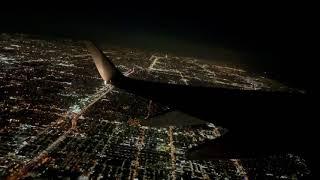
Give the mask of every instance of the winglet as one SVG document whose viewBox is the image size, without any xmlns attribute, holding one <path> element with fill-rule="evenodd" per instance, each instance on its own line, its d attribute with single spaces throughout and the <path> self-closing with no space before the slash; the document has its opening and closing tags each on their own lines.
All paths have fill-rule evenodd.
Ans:
<svg viewBox="0 0 320 180">
<path fill-rule="evenodd" d="M 100 74 L 100 75 L 105 82 L 113 84 L 117 83 L 123 75 L 121 73 L 109 59 L 103 53 L 95 44 L 89 41 L 85 41 L 86 46 L 91 55 L 98 70 Z"/>
</svg>

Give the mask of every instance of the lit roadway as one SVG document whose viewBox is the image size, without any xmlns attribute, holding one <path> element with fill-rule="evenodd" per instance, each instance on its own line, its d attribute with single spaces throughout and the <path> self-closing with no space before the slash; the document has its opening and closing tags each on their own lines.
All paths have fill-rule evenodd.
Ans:
<svg viewBox="0 0 320 180">
<path fill-rule="evenodd" d="M 42 152 L 38 153 L 38 155 L 33 158 L 22 167 L 21 167 L 12 173 L 8 179 L 20 179 L 25 176 L 33 169 L 38 166 L 39 166 L 47 161 L 49 157 L 48 158 L 48 153 L 56 147 L 62 142 L 66 139 L 67 135 L 73 132 L 76 128 L 77 122 L 80 116 L 84 114 L 90 107 L 103 97 L 110 92 L 115 87 L 109 84 L 105 86 L 98 91 L 93 95 L 94 99 L 78 113 L 73 118 L 71 121 L 72 123 L 70 128 L 66 131 L 52 143 L 44 150 Z M 61 124 L 62 119 L 60 117 L 57 121 L 40 133 L 38 135 L 42 134 L 46 132 L 52 127 L 57 124 Z M 132 69 L 127 72 L 123 73 L 127 76 L 132 75 L 130 74 L 134 73 L 134 69 Z M 66 114 L 68 114 L 68 112 L 64 115 L 63 119 L 65 120 L 66 118 Z"/>
<path fill-rule="evenodd" d="M 132 178 L 129 179 L 136 179 L 137 175 L 138 177 L 138 172 L 140 156 L 141 151 L 143 148 L 144 144 L 145 130 L 144 128 L 140 128 L 140 132 L 139 137 L 135 145 L 137 149 L 137 151 L 135 155 L 136 159 L 132 162 L 130 170 L 130 176 L 132 172 Z"/>
<path fill-rule="evenodd" d="M 30 170 L 34 169 L 37 166 L 44 163 L 46 158 L 48 158 L 48 152 L 49 152 L 59 145 L 59 144 L 65 140 L 68 134 L 72 133 L 73 130 L 76 129 L 76 126 L 78 118 L 85 113 L 88 108 L 89 108 L 113 89 L 113 86 L 109 85 L 106 87 L 104 87 L 99 91 L 97 93 L 98 96 L 88 105 L 81 110 L 80 113 L 75 116 L 72 120 L 72 125 L 69 130 L 66 131 L 52 143 L 44 150 L 38 154 L 38 155 L 28 162 L 22 167 L 15 172 L 15 174 L 10 175 L 10 178 L 15 179 L 19 179 L 24 176 L 28 174 Z M 50 128 L 46 128 L 47 131 Z M 40 133 L 43 134 L 44 132 Z M 61 119 L 57 120 L 60 121 L 60 120 Z"/>
<path fill-rule="evenodd" d="M 170 153 L 171 157 L 172 171 L 172 179 L 175 180 L 176 178 L 176 172 L 175 174 L 176 168 L 176 160 L 175 151 L 176 153 L 175 147 L 173 143 L 173 127 L 171 126 L 170 125 L 168 133 L 169 137 L 169 141 L 170 151 L 171 149 Z"/>
<path fill-rule="evenodd" d="M 241 161 L 238 159 L 231 159 L 231 160 L 235 166 L 237 170 L 237 173 L 242 176 L 244 180 L 248 180 L 248 177 L 246 172 L 244 168 L 241 164 Z"/>
<path fill-rule="evenodd" d="M 84 114 L 87 110 L 88 109 L 99 100 L 107 94 L 113 89 L 113 86 L 108 84 L 107 83 L 106 87 L 104 87 L 93 96 L 97 96 L 97 97 L 93 99 L 91 103 L 84 107 L 80 112 L 81 113 L 76 114 L 76 116 L 71 120 L 72 124 L 71 129 L 77 130 L 76 129 L 77 122 L 80 116 Z"/>
<path fill-rule="evenodd" d="M 248 177 L 246 171 L 243 166 L 242 167 L 241 160 L 239 159 L 230 159 L 230 160 L 234 165 L 236 169 L 238 174 L 243 177 L 244 180 L 248 180 Z M 221 136 L 221 134 L 218 128 L 214 127 L 213 130 L 213 134 L 217 137 Z"/>
</svg>

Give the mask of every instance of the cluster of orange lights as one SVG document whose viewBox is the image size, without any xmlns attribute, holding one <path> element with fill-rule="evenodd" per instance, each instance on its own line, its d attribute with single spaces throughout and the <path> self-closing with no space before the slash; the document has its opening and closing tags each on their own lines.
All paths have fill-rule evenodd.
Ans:
<svg viewBox="0 0 320 180">
<path fill-rule="evenodd" d="M 128 118 L 130 119 L 126 122 L 131 126 L 139 126 L 140 124 L 140 120 L 136 118 Z"/>
</svg>

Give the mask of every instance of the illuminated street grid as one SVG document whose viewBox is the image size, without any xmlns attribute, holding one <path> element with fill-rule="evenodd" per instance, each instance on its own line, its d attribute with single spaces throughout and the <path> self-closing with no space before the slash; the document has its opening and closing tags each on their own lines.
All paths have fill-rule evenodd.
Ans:
<svg viewBox="0 0 320 180">
<path fill-rule="evenodd" d="M 139 122 L 147 116 L 149 100 L 125 92 L 110 85 L 104 86 L 91 58 L 81 42 L 63 39 L 53 40 L 45 40 L 23 35 L 13 35 L 1 34 L 0 39 L 0 171 L 0 177 L 8 177 L 13 179 L 29 177 L 71 177 L 117 179 L 250 179 L 258 177 L 273 178 L 293 179 L 310 173 L 302 159 L 297 156 L 290 154 L 282 156 L 272 156 L 259 160 L 234 159 L 230 160 L 192 161 L 186 159 L 186 151 L 207 139 L 215 139 L 219 134 L 213 124 L 205 124 L 196 128 L 179 128 L 175 127 L 159 128 L 141 126 Z M 185 57 L 177 57 L 172 55 L 155 52 L 145 52 L 141 50 L 111 47 L 104 51 L 125 75 L 139 79 L 197 86 L 208 86 L 272 91 L 277 90 L 287 90 L 285 86 L 263 77 L 251 75 L 244 70 L 208 64 L 196 59 Z M 166 108 L 159 105 L 159 111 Z"/>
</svg>

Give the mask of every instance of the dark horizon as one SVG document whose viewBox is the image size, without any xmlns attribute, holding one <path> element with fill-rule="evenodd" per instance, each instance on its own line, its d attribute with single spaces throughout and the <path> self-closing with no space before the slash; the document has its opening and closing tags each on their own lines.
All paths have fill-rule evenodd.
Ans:
<svg viewBox="0 0 320 180">
<path fill-rule="evenodd" d="M 113 44 L 128 47 L 136 47 L 141 49 L 156 50 L 188 56 L 198 57 L 208 60 L 213 59 L 228 64 L 233 64 L 243 66 L 257 73 L 267 72 L 268 76 L 294 87 L 311 90 L 309 68 L 313 60 L 307 58 L 306 51 L 308 49 L 305 42 L 307 22 L 296 10 L 282 5 L 258 5 L 253 8 L 245 5 L 237 7 L 221 6 L 208 6 L 200 4 L 181 6 L 177 3 L 171 6 L 164 3 L 157 5 L 147 5 L 133 4 L 116 6 L 111 4 L 104 3 L 87 6 L 82 4 L 77 8 L 67 5 L 55 4 L 39 8 L 35 7 L 29 8 L 17 7 L 12 10 L 9 9 L 1 12 L 3 19 L 0 32 L 13 33 L 22 33 L 46 36 L 61 37 L 66 37 L 74 39 L 90 39 L 102 44 Z"/>
</svg>

